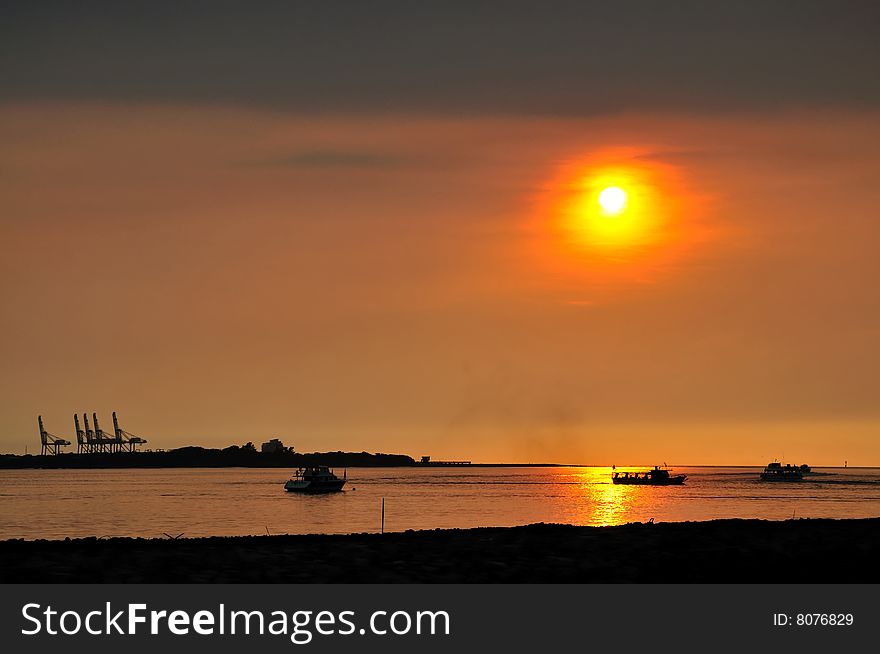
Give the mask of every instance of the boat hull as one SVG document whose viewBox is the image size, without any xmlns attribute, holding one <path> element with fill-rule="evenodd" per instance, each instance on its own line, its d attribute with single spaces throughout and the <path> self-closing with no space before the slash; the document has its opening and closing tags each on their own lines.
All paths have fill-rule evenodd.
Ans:
<svg viewBox="0 0 880 654">
<path fill-rule="evenodd" d="M 308 481 L 297 481 L 291 480 L 286 483 L 284 487 L 286 492 L 308 493 L 313 494 L 338 492 L 343 490 L 346 480 L 342 479 L 336 480 Z"/>
<path fill-rule="evenodd" d="M 626 485 L 643 485 L 656 486 L 679 485 L 683 484 L 686 478 L 686 475 L 678 475 L 680 476 L 671 477 L 667 479 L 659 480 L 650 479 L 617 477 L 612 479 L 613 484 Z"/>
<path fill-rule="evenodd" d="M 794 482 L 803 480 L 803 467 L 795 466 L 789 464 L 783 465 L 775 460 L 767 465 L 760 475 L 761 481 L 780 482 Z"/>
</svg>

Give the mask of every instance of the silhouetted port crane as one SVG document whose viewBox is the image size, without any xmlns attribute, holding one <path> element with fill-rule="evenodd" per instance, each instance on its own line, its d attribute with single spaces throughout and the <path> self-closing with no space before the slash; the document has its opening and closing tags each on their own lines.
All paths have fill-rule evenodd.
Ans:
<svg viewBox="0 0 880 654">
<path fill-rule="evenodd" d="M 124 451 L 135 452 L 137 446 L 143 444 L 147 443 L 146 439 L 141 438 L 122 429 L 119 426 L 116 411 L 112 413 L 114 428 L 115 438 L 117 445 L 118 451 Z"/>
<path fill-rule="evenodd" d="M 97 416 L 93 412 L 94 424 L 94 430 L 90 427 L 87 413 L 83 413 L 83 422 L 84 428 L 81 435 L 79 432 L 79 426 L 75 415 L 75 423 L 78 432 L 77 435 L 78 444 L 83 444 L 82 451 L 85 453 L 95 453 L 108 452 L 112 439 L 105 439 L 98 425 Z"/>
<path fill-rule="evenodd" d="M 96 440 L 100 452 L 107 452 L 111 453 L 119 449 L 116 437 L 105 432 L 100 428 L 96 412 L 93 412 L 93 421 Z"/>
<path fill-rule="evenodd" d="M 81 428 L 78 415 L 74 413 L 74 419 L 77 444 L 77 453 L 83 453 L 90 452 L 90 443 L 87 441 L 86 432 Z"/>
<path fill-rule="evenodd" d="M 98 453 L 135 452 L 138 445 L 147 444 L 147 440 L 123 430 L 119 426 L 116 412 L 112 413 L 114 429 L 112 434 L 105 432 L 100 428 L 97 415 L 93 411 L 93 419 L 94 431 L 90 428 L 87 414 L 83 413 L 83 421 L 84 429 L 80 427 L 78 415 L 74 413 L 74 421 L 79 453 Z"/>
<path fill-rule="evenodd" d="M 58 437 L 46 431 L 41 416 L 38 416 L 38 421 L 41 444 L 41 455 L 45 455 L 50 454 L 55 455 L 59 454 L 59 448 L 71 445 L 70 441 Z"/>
</svg>

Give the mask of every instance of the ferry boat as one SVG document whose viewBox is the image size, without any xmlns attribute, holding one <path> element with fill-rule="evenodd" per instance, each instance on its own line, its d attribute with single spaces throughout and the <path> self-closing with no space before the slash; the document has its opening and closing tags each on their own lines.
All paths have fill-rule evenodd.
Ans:
<svg viewBox="0 0 880 654">
<path fill-rule="evenodd" d="M 346 472 L 341 480 L 328 466 L 315 465 L 299 468 L 284 485 L 284 489 L 289 492 L 320 493 L 341 491 L 346 482 Z"/>
<path fill-rule="evenodd" d="M 643 485 L 682 485 L 688 476 L 680 475 L 671 476 L 668 470 L 655 466 L 653 469 L 645 472 L 614 472 L 612 476 L 612 484 Z"/>
<path fill-rule="evenodd" d="M 801 481 L 803 478 L 803 473 L 799 467 L 788 464 L 783 465 L 778 462 L 772 462 L 768 464 L 760 475 L 760 479 L 764 481 Z"/>
</svg>

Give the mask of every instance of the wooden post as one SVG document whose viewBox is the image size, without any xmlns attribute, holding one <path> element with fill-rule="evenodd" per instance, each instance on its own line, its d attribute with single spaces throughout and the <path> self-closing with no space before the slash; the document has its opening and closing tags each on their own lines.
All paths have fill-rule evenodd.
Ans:
<svg viewBox="0 0 880 654">
<path fill-rule="evenodd" d="M 381 531 L 380 533 L 384 534 L 385 511 L 385 499 L 383 496 L 382 500 L 381 517 Z"/>
</svg>

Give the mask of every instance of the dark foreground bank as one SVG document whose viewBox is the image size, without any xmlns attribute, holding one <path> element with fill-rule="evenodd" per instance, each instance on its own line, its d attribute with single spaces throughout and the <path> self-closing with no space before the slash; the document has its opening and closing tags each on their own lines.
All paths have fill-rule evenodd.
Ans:
<svg viewBox="0 0 880 654">
<path fill-rule="evenodd" d="M 227 537 L 169 540 L 119 539 L 80 539 L 64 541 L 0 541 L 0 582 L 276 582 L 317 583 L 358 582 L 412 583 L 469 582 L 720 582 L 849 583 L 880 582 L 880 518 L 859 520 L 792 520 L 788 521 L 730 520 L 684 523 L 635 524 L 613 527 L 584 527 L 542 524 L 510 528 L 457 529 L 381 534 Z"/>
</svg>

